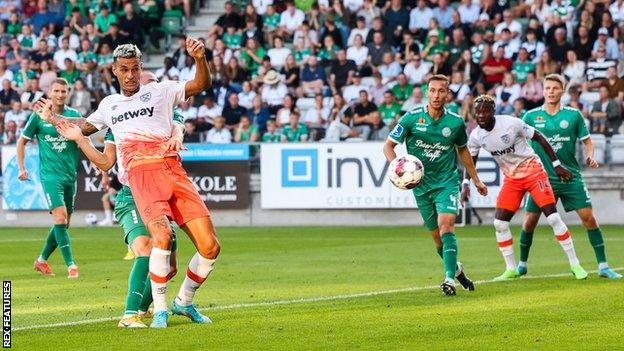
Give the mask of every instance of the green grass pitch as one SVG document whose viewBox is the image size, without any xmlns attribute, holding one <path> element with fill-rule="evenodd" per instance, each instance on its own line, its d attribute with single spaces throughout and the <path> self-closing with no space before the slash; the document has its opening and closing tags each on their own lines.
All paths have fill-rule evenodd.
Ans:
<svg viewBox="0 0 624 351">
<path fill-rule="evenodd" d="M 223 250 L 215 269 L 196 297 L 196 302 L 215 322 L 211 325 L 194 325 L 183 317 L 171 316 L 167 330 L 119 330 L 116 319 L 123 311 L 130 262 L 121 260 L 126 250 L 119 228 L 78 228 L 70 230 L 75 257 L 81 273 L 79 280 L 68 280 L 60 253 L 55 252 L 50 261 L 57 277 L 44 277 L 33 271 L 32 263 L 38 254 L 47 230 L 42 228 L 0 229 L 0 272 L 3 280 L 12 280 L 13 287 L 13 349 L 20 350 L 417 350 L 615 350 L 623 348 L 624 302 L 624 281 L 608 281 L 597 276 L 595 259 L 584 229 L 571 227 L 578 255 L 585 268 L 594 272 L 584 282 L 573 279 L 562 251 L 548 228 L 542 227 L 537 230 L 529 265 L 529 277 L 510 282 L 494 283 L 489 280 L 505 269 L 491 226 L 458 228 L 459 256 L 471 278 L 478 281 L 475 292 L 459 291 L 456 297 L 445 297 L 436 286 L 443 280 L 442 263 L 436 254 L 431 240 L 423 227 L 277 228 L 223 228 L 218 231 Z M 624 266 L 624 227 L 607 226 L 603 228 L 611 266 L 619 269 Z M 179 272 L 170 285 L 168 299 L 172 300 L 180 285 L 193 250 L 189 240 L 181 233 Z M 514 230 L 518 255 L 518 227 Z"/>
</svg>

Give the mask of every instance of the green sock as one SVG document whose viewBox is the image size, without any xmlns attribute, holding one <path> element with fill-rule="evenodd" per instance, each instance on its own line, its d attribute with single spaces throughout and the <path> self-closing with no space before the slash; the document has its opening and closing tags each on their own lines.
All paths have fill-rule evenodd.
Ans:
<svg viewBox="0 0 624 351">
<path fill-rule="evenodd" d="M 151 283 L 150 279 L 149 274 L 148 274 L 143 292 L 143 296 L 139 306 L 138 310 L 143 312 L 147 312 L 153 300 L 151 287 Z"/>
<path fill-rule="evenodd" d="M 40 254 L 40 258 L 46 262 L 52 253 L 57 247 L 58 246 L 55 238 L 54 227 L 52 227 L 48 235 L 47 236 L 44 246 Z"/>
<path fill-rule="evenodd" d="M 597 229 L 592 229 L 587 231 L 588 237 L 591 244 L 594 250 L 596 258 L 598 263 L 602 263 L 607 262 L 605 250 L 604 243 L 602 235 L 600 228 L 595 228 Z"/>
<path fill-rule="evenodd" d="M 458 248 L 456 238 L 454 234 L 450 232 L 441 235 L 442 246 L 443 254 L 443 259 L 446 277 L 454 280 L 457 267 L 457 262 Z"/>
<path fill-rule="evenodd" d="M 533 232 L 526 232 L 522 229 L 520 235 L 520 261 L 523 262 L 527 262 L 528 260 L 531 244 L 532 246 L 533 236 Z"/>
<path fill-rule="evenodd" d="M 148 278 L 149 268 L 149 256 L 139 256 L 135 258 L 133 266 L 129 276 L 128 285 L 128 290 L 126 302 L 126 308 L 124 314 L 125 315 L 137 314 L 143 297 L 142 297 L 145 290 L 146 278 Z M 151 289 L 150 294 L 151 296 Z"/>
<path fill-rule="evenodd" d="M 439 255 L 441 259 L 444 259 L 443 255 L 443 251 L 442 246 L 438 247 L 436 245 L 436 250 L 438 255 Z"/>
<path fill-rule="evenodd" d="M 70 243 L 70 239 L 67 230 L 67 224 L 54 224 L 54 230 L 56 241 L 62 254 L 63 258 L 65 262 L 68 267 L 74 264 Z"/>
</svg>

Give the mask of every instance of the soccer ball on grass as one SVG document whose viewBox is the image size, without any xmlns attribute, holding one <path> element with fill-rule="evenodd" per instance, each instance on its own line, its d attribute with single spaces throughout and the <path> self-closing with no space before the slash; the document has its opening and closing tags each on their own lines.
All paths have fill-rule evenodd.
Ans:
<svg viewBox="0 0 624 351">
<path fill-rule="evenodd" d="M 409 155 L 400 156 L 396 158 L 390 163 L 388 172 L 389 174 L 390 181 L 397 187 L 405 190 L 412 189 L 418 185 L 424 176 L 424 167 L 421 161 L 417 157 L 407 154 Z"/>
</svg>

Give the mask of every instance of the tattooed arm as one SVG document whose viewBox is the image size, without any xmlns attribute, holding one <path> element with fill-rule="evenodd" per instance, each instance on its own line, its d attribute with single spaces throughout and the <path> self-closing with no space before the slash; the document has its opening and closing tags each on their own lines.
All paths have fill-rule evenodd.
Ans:
<svg viewBox="0 0 624 351">
<path fill-rule="evenodd" d="M 88 136 L 98 131 L 98 130 L 94 125 L 90 123 L 84 118 L 71 118 L 65 117 L 52 111 L 52 104 L 51 100 L 42 98 L 34 104 L 34 110 L 42 119 L 56 127 L 63 121 L 76 125 L 81 128 L 82 133 L 84 136 Z"/>
</svg>

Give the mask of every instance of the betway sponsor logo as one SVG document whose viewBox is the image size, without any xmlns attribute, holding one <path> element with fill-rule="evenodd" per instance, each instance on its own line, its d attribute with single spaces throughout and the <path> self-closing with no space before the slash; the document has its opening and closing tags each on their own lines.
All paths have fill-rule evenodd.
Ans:
<svg viewBox="0 0 624 351">
<path fill-rule="evenodd" d="M 560 134 L 556 134 L 551 137 L 546 138 L 550 144 L 555 152 L 559 151 L 563 146 L 563 143 L 572 141 L 570 136 L 561 136 Z"/>
<path fill-rule="evenodd" d="M 112 123 L 113 125 L 119 122 L 122 122 L 126 120 L 133 119 L 137 117 L 142 116 L 153 117 L 154 107 L 149 107 L 147 108 L 142 108 L 138 110 L 132 111 L 128 111 L 120 115 L 112 117 Z"/>
<path fill-rule="evenodd" d="M 515 151 L 515 145 L 514 145 L 502 150 L 496 150 L 491 152 L 491 155 L 494 156 L 500 156 L 509 153 L 514 153 Z"/>
<path fill-rule="evenodd" d="M 441 156 L 442 152 L 450 150 L 450 146 L 441 144 L 442 143 L 429 144 L 419 139 L 415 142 L 415 146 L 424 149 L 423 156 L 428 158 L 430 161 L 434 161 Z"/>
</svg>

